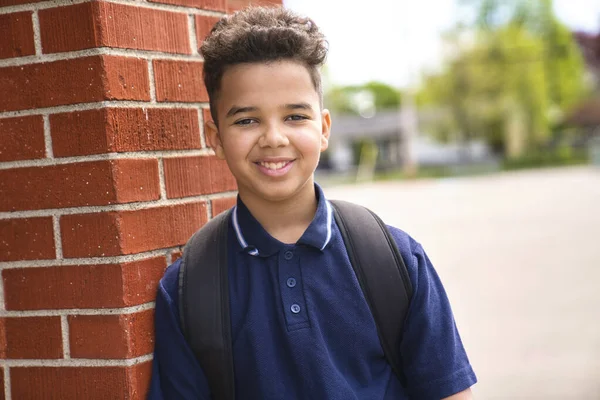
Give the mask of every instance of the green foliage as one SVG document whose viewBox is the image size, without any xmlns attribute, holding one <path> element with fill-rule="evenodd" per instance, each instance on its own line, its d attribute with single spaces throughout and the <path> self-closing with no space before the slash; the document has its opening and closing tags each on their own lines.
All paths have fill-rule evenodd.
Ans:
<svg viewBox="0 0 600 400">
<path fill-rule="evenodd" d="M 449 60 L 440 74 L 424 77 L 422 88 L 416 97 L 418 105 L 444 107 L 452 110 L 452 122 L 447 125 L 456 129 L 463 140 L 479 137 L 485 139 L 497 153 L 515 156 L 528 149 L 537 148 L 548 140 L 553 126 L 559 122 L 561 115 L 584 96 L 583 75 L 583 63 L 579 50 L 568 29 L 556 20 L 552 12 L 552 2 L 548 0 L 462 0 L 463 5 L 472 9 L 474 17 L 466 29 L 458 28 L 448 36 L 450 45 L 455 49 L 453 58 Z M 432 129 L 439 132 L 439 128 Z"/>
<path fill-rule="evenodd" d="M 366 107 L 371 107 L 376 110 L 380 110 L 399 107 L 401 102 L 401 94 L 396 88 L 381 82 L 370 82 L 362 85 L 344 86 L 331 87 L 325 94 L 325 105 L 331 110 L 338 113 L 358 114 Z"/>
<path fill-rule="evenodd" d="M 543 151 L 537 150 L 515 158 L 503 160 L 503 169 L 508 170 L 512 170 L 547 167 L 578 165 L 589 163 L 589 154 L 583 150 L 573 150 L 572 148 L 564 146 L 552 151 Z"/>
</svg>

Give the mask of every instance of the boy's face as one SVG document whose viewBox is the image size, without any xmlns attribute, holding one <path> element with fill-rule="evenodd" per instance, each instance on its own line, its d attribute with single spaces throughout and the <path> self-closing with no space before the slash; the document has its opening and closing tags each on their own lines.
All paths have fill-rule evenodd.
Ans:
<svg viewBox="0 0 600 400">
<path fill-rule="evenodd" d="M 251 63 L 232 66 L 224 73 L 217 102 L 218 128 L 211 122 L 206 124 L 207 141 L 218 157 L 225 159 L 237 181 L 240 195 L 244 201 L 280 201 L 294 198 L 305 191 L 313 191 L 313 174 L 317 166 L 321 152 L 327 148 L 331 122 L 329 111 L 320 109 L 319 96 L 313 85 L 307 68 L 295 61 L 278 61 L 269 63 Z"/>
</svg>

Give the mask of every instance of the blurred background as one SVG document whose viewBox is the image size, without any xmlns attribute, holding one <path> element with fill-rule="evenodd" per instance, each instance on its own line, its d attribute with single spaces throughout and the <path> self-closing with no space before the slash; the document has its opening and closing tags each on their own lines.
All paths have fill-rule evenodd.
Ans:
<svg viewBox="0 0 600 400">
<path fill-rule="evenodd" d="M 480 381 L 474 389 L 477 399 L 600 399 L 600 0 L 373 0 L 357 3 L 338 0 L 284 0 L 285 6 L 312 17 L 329 39 L 330 53 L 324 70 L 325 106 L 333 112 L 331 147 L 324 155 L 316 176 L 330 197 L 347 199 L 371 207 L 390 224 L 405 230 L 422 243 L 444 281 L 466 347 Z"/>
</svg>

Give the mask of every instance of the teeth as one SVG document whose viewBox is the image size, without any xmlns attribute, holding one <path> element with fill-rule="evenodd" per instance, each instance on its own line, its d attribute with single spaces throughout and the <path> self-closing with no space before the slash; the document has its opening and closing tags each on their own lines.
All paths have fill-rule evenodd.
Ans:
<svg viewBox="0 0 600 400">
<path fill-rule="evenodd" d="M 276 163 L 270 162 L 260 162 L 260 165 L 271 170 L 277 170 L 282 168 L 288 163 L 286 162 L 280 162 Z"/>
</svg>

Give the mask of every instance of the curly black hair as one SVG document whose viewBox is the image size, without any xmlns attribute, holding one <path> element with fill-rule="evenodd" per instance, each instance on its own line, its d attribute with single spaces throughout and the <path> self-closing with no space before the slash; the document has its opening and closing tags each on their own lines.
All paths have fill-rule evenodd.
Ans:
<svg viewBox="0 0 600 400">
<path fill-rule="evenodd" d="M 302 63 L 308 70 L 313 84 L 322 103 L 322 89 L 320 68 L 325 62 L 328 50 L 328 43 L 314 21 L 281 7 L 249 7 L 233 14 L 224 16 L 216 23 L 199 49 L 204 59 L 204 82 L 209 96 L 212 119 L 217 122 L 215 102 L 219 92 L 223 74 L 228 67 L 242 63 L 269 62 L 283 60 L 292 60 Z"/>
</svg>

